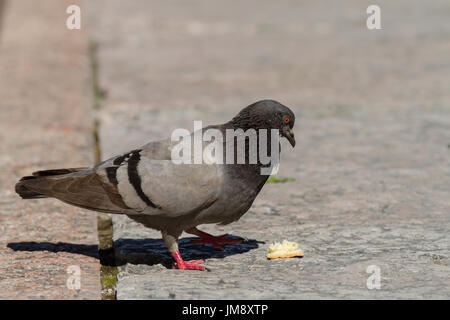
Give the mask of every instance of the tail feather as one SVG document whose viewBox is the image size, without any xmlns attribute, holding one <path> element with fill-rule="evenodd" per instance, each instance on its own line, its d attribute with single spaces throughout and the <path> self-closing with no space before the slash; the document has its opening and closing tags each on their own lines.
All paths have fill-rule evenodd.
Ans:
<svg viewBox="0 0 450 320">
<path fill-rule="evenodd" d="M 68 168 L 64 169 L 55 169 L 33 172 L 31 176 L 23 176 L 15 186 L 16 193 L 24 199 L 31 199 L 44 198 L 49 197 L 41 193 L 36 190 L 31 190 L 27 184 L 31 180 L 42 179 L 46 179 L 47 177 L 63 175 L 81 171 L 88 169 L 86 168 Z"/>
<path fill-rule="evenodd" d="M 29 178 L 35 178 L 33 177 L 23 177 L 15 186 L 15 190 L 18 195 L 23 199 L 33 199 L 40 198 L 44 198 L 48 197 L 40 193 L 33 191 L 25 186 L 24 181 L 29 180 Z"/>
</svg>

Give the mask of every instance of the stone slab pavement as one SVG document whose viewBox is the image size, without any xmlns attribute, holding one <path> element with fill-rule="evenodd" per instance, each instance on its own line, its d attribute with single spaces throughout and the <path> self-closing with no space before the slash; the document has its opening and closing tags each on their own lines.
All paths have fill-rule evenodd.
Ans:
<svg viewBox="0 0 450 320">
<path fill-rule="evenodd" d="M 21 177 L 37 170 L 66 167 L 88 166 L 93 164 L 92 117 L 92 95 L 86 31 L 69 31 L 65 26 L 67 5 L 80 4 L 80 1 L 50 0 L 36 2 L 32 0 L 6 1 L 2 9 L 2 26 L 0 44 L 0 163 L 1 170 L 0 181 L 0 299 L 100 299 L 100 266 L 98 261 L 96 215 L 55 200 L 45 199 L 23 201 L 14 191 L 14 185 Z M 69 289 L 66 283 L 70 276 L 66 270 L 71 265 L 80 267 L 80 289 Z"/>
<path fill-rule="evenodd" d="M 192 128 L 194 120 L 203 120 L 205 125 L 227 121 L 246 105 L 264 98 L 275 99 L 292 108 L 297 116 L 295 131 L 297 146 L 293 150 L 283 142 L 280 176 L 296 178 L 295 182 L 266 185 L 250 210 L 240 221 L 224 227 L 207 225 L 202 230 L 215 234 L 229 233 L 249 239 L 245 243 L 227 246 L 225 251 L 190 244 L 190 235 L 181 240 L 181 254 L 187 259 L 205 258 L 210 272 L 169 270 L 170 259 L 158 232 L 146 229 L 123 216 L 114 216 L 116 255 L 120 263 L 117 290 L 118 299 L 412 299 L 450 299 L 450 237 L 449 233 L 450 205 L 448 194 L 450 183 L 450 26 L 448 22 L 450 3 L 446 1 L 377 1 L 382 9 L 382 30 L 368 31 L 365 22 L 369 1 L 229 1 L 215 2 L 198 0 L 185 2 L 102 0 L 88 3 L 87 9 L 92 40 L 98 44 L 99 74 L 100 85 L 106 93 L 101 112 L 100 139 L 104 158 L 139 146 L 149 141 L 169 136 L 174 128 Z M 265 257 L 269 243 L 285 239 L 298 242 L 305 253 L 304 258 L 268 261 Z M 369 290 L 367 268 L 372 265 L 380 267 L 381 289 Z"/>
</svg>

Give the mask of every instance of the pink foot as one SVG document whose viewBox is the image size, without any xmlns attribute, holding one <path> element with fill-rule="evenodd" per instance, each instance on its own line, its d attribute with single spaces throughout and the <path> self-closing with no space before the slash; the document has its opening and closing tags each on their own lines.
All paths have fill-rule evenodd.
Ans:
<svg viewBox="0 0 450 320">
<path fill-rule="evenodd" d="M 201 235 L 202 239 L 198 240 L 193 240 L 192 243 L 197 244 L 210 244 L 216 248 L 224 251 L 224 247 L 220 244 L 229 244 L 242 243 L 243 239 L 233 239 L 227 238 L 228 234 L 226 234 L 218 236 L 213 236 L 209 234 L 202 232 L 201 231 Z"/>
<path fill-rule="evenodd" d="M 207 269 L 202 265 L 201 264 L 205 262 L 202 260 L 198 260 L 186 262 L 182 259 L 179 253 L 179 251 L 176 251 L 173 255 L 173 256 L 176 261 L 176 262 L 173 267 L 173 269 L 188 270 L 197 270 L 204 271 Z"/>
</svg>

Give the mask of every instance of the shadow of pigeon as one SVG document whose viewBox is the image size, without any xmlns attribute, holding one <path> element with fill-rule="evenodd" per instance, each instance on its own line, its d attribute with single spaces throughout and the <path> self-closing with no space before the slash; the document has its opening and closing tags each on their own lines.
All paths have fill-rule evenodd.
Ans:
<svg viewBox="0 0 450 320">
<path fill-rule="evenodd" d="M 161 264 L 168 268 L 172 268 L 173 260 L 162 239 L 133 239 L 121 238 L 114 242 L 114 250 L 99 250 L 97 245 L 76 244 L 61 242 L 56 243 L 46 242 L 18 242 L 8 243 L 7 247 L 15 251 L 26 251 L 31 252 L 35 251 L 64 252 L 83 255 L 100 259 L 103 265 L 108 265 L 121 266 L 129 263 L 138 265 L 143 264 L 150 265 Z M 201 259 L 215 258 L 222 259 L 228 256 L 244 253 L 256 248 L 265 242 L 254 240 L 245 240 L 241 243 L 224 245 L 225 250 L 219 250 L 208 244 L 193 244 L 192 241 L 200 239 L 195 237 L 179 238 L 179 249 L 185 261 Z M 241 238 L 230 236 L 230 238 L 240 239 Z"/>
<path fill-rule="evenodd" d="M 171 268 L 173 263 L 173 259 L 167 249 L 162 239 L 132 239 L 122 238 L 115 241 L 115 253 L 117 265 L 122 265 L 126 263 L 137 264 L 145 264 L 149 265 L 162 264 L 167 268 Z M 208 244 L 193 244 L 192 241 L 200 239 L 195 237 L 179 238 L 179 249 L 182 256 L 185 261 L 202 259 L 215 258 L 222 259 L 228 256 L 244 253 L 256 248 L 264 242 L 253 240 L 245 240 L 244 238 L 242 243 L 224 245 L 225 250 L 219 250 Z M 230 239 L 242 239 L 230 236 Z"/>
</svg>

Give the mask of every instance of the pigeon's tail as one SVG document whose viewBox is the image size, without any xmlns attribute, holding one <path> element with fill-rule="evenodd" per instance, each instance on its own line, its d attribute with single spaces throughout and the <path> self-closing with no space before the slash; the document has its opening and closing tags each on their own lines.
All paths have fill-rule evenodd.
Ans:
<svg viewBox="0 0 450 320">
<path fill-rule="evenodd" d="M 56 169 L 48 170 L 33 172 L 31 176 L 26 176 L 21 178 L 17 184 L 16 182 L 15 189 L 16 193 L 24 199 L 28 199 L 45 198 L 50 196 L 40 192 L 39 193 L 40 185 L 45 185 L 48 178 L 51 177 L 59 176 L 81 171 L 88 169 L 86 168 L 68 168 L 66 169 Z"/>
<path fill-rule="evenodd" d="M 34 191 L 30 189 L 26 186 L 27 182 L 26 181 L 37 179 L 37 177 L 31 176 L 26 176 L 22 178 L 21 178 L 19 182 L 15 184 L 15 190 L 17 194 L 24 199 L 30 199 L 43 198 L 48 197 L 40 193 Z"/>
</svg>

